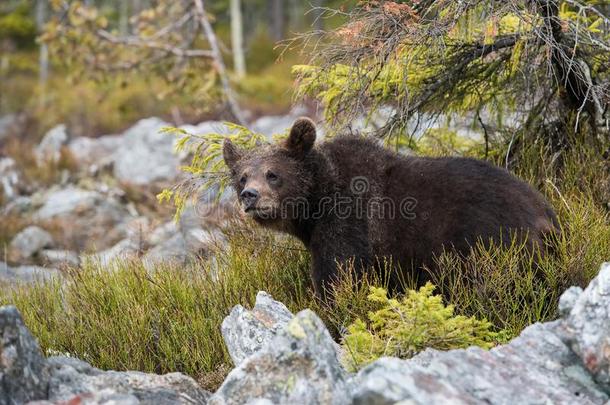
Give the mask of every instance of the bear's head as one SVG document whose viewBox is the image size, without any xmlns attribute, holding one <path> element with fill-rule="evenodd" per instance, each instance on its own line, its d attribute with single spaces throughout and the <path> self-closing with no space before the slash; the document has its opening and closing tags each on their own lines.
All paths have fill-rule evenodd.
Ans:
<svg viewBox="0 0 610 405">
<path fill-rule="evenodd" d="M 251 150 L 244 150 L 237 147 L 228 139 L 224 140 L 223 151 L 224 161 L 230 170 L 233 187 L 237 193 L 241 209 L 262 225 L 272 226 L 287 220 L 295 219 L 307 203 L 309 195 L 313 182 L 313 175 L 308 168 L 307 161 L 311 160 L 312 150 L 316 136 L 315 124 L 309 118 L 300 118 L 294 122 L 287 139 L 272 145 L 261 146 Z"/>
</svg>

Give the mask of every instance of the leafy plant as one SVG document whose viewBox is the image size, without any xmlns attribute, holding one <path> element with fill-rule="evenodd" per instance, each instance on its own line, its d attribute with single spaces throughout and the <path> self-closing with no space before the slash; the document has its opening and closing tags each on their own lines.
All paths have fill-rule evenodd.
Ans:
<svg viewBox="0 0 610 405">
<path fill-rule="evenodd" d="M 228 172 L 222 156 L 223 141 L 228 138 L 237 146 L 246 149 L 253 149 L 256 145 L 266 142 L 265 136 L 254 132 L 243 126 L 226 122 L 225 126 L 231 135 L 226 135 L 217 133 L 193 134 L 179 128 L 169 127 L 162 130 L 166 133 L 173 134 L 179 138 L 175 146 L 177 152 L 188 151 L 192 157 L 190 165 L 182 166 L 181 170 L 192 175 L 184 181 L 177 184 L 172 189 L 165 189 L 156 196 L 160 203 L 173 202 L 176 209 L 175 218 L 179 218 L 189 200 L 199 195 L 203 191 L 213 189 L 217 190 L 216 196 L 220 196 L 227 187 L 229 179 Z"/>
<path fill-rule="evenodd" d="M 417 291 L 411 290 L 402 298 L 388 298 L 387 291 L 383 288 L 371 287 L 368 299 L 380 308 L 368 314 L 368 323 L 358 319 L 347 328 L 347 333 L 343 339 L 343 347 L 347 353 L 345 360 L 349 369 L 356 370 L 382 356 L 393 356 L 403 358 L 409 358 L 426 348 L 433 348 L 443 350 L 467 347 L 473 345 L 488 348 L 492 347 L 498 335 L 492 329 L 492 324 L 487 321 L 455 314 L 453 305 L 444 306 L 440 295 L 433 295 L 434 285 L 428 283 Z"/>
</svg>

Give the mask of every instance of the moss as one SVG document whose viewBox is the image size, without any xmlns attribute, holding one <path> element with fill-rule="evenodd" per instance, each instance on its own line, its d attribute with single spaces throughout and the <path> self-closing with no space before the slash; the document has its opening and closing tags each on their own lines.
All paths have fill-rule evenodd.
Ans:
<svg viewBox="0 0 610 405">
<path fill-rule="evenodd" d="M 300 325 L 299 320 L 295 318 L 290 321 L 286 327 L 288 332 L 294 337 L 298 339 L 305 339 L 306 335 L 306 333 L 302 326 Z"/>
</svg>

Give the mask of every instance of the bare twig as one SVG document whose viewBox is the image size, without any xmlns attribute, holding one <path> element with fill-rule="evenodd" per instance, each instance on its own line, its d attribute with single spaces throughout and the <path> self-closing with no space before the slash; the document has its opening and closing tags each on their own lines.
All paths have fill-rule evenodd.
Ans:
<svg viewBox="0 0 610 405">
<path fill-rule="evenodd" d="M 214 58 L 213 52 L 209 50 L 189 49 L 184 49 L 164 43 L 146 40 L 134 36 L 118 37 L 104 30 L 97 30 L 97 35 L 101 38 L 111 43 L 150 49 L 162 51 L 168 54 L 172 54 L 178 57 L 197 57 Z"/>
</svg>

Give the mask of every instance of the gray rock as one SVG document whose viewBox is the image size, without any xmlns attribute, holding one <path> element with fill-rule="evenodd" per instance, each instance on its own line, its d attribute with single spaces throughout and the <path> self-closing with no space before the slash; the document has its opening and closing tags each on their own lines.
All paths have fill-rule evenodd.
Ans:
<svg viewBox="0 0 610 405">
<path fill-rule="evenodd" d="M 143 263 L 147 270 L 152 271 L 157 264 L 163 263 L 184 264 L 186 261 L 188 256 L 186 242 L 182 234 L 179 233 L 175 235 L 149 250 L 142 258 Z"/>
<path fill-rule="evenodd" d="M 35 226 L 29 226 L 18 233 L 12 240 L 9 245 L 9 258 L 13 261 L 19 262 L 30 258 L 45 247 L 49 247 L 53 245 L 53 239 L 51 235 L 42 228 Z"/>
<path fill-rule="evenodd" d="M 203 229 L 195 224 L 185 221 L 184 224 L 188 224 L 188 227 L 183 227 L 182 217 L 179 225 L 172 221 L 161 225 L 154 229 L 146 242 L 152 246 L 144 256 L 143 259 L 144 264 L 148 270 L 154 270 L 155 265 L 165 262 L 177 264 L 184 264 L 190 259 L 209 255 L 213 247 L 225 242 L 224 237 L 219 231 Z"/>
<path fill-rule="evenodd" d="M 122 182 L 140 185 L 147 185 L 155 182 L 170 181 L 176 178 L 179 174 L 180 158 L 174 152 L 174 137 L 170 134 L 162 134 L 158 132 L 163 128 L 171 125 L 157 118 L 150 118 L 141 120 L 123 134 L 123 145 L 113 154 L 114 172 L 115 177 Z"/>
<path fill-rule="evenodd" d="M 113 389 L 105 389 L 92 393 L 86 393 L 78 394 L 65 401 L 58 402 L 46 400 L 29 402 L 27 405 L 64 405 L 68 404 L 89 405 L 137 405 L 141 403 L 135 395 L 127 394 L 117 394 Z"/>
<path fill-rule="evenodd" d="M 240 305 L 234 306 L 230 314 L 225 318 L 221 326 L 221 331 L 234 365 L 238 366 L 247 358 L 260 350 L 272 340 L 282 328 L 286 326 L 293 316 L 283 303 L 276 301 L 266 292 L 261 291 L 257 295 L 254 309 L 248 310 Z"/>
<path fill-rule="evenodd" d="M 179 127 L 181 129 L 192 135 L 205 135 L 213 133 L 218 134 L 228 135 L 233 132 L 225 124 L 225 122 L 219 121 L 206 121 L 195 125 L 183 125 Z M 189 142 L 183 152 L 178 153 L 181 159 L 185 159 L 195 146 L 198 145 L 199 141 L 195 139 L 189 141 Z M 180 139 L 180 137 L 174 137 L 174 146 Z"/>
<path fill-rule="evenodd" d="M 0 158 L 0 191 L 3 195 L 4 201 L 10 201 L 16 198 L 19 193 L 20 176 L 16 168 L 16 162 L 10 156 L 5 158 Z"/>
<path fill-rule="evenodd" d="M 172 373 L 164 375 L 149 374 L 132 371 L 127 372 L 105 371 L 97 369 L 82 361 L 67 357 L 50 357 L 48 361 L 50 376 L 48 395 L 48 399 L 54 402 L 69 401 L 75 398 L 82 398 L 89 399 L 90 403 L 148 404 L 152 405 L 161 404 L 205 404 L 210 395 L 207 391 L 203 390 L 192 378 L 179 373 Z M 92 396 L 97 401 L 90 401 Z M 105 402 L 110 400 L 119 402 Z"/>
<path fill-rule="evenodd" d="M 137 256 L 139 252 L 139 247 L 132 239 L 123 239 L 111 247 L 97 253 L 83 256 L 83 261 L 92 260 L 100 264 L 101 267 L 107 267 L 117 260 L 128 260 Z"/>
<path fill-rule="evenodd" d="M 266 136 L 268 140 L 272 140 L 274 135 L 281 135 L 286 133 L 292 126 L 295 120 L 302 116 L 307 114 L 306 108 L 299 106 L 295 106 L 288 114 L 276 116 L 263 116 L 255 120 L 249 127 L 255 132 L 260 133 Z M 320 126 L 318 129 L 320 133 L 318 134 L 322 139 L 323 135 L 323 130 Z"/>
<path fill-rule="evenodd" d="M 603 263 L 598 275 L 576 299 L 570 312 L 564 324 L 564 340 L 578 356 L 583 365 L 591 374 L 597 383 L 601 385 L 606 391 L 610 393 L 610 263 Z M 562 297 L 562 302 L 567 300 Z"/>
<path fill-rule="evenodd" d="M 194 255 L 201 256 L 206 255 L 213 250 L 213 248 L 223 245 L 226 241 L 223 233 L 217 230 L 210 230 L 199 228 L 193 228 L 184 233 L 185 245 L 188 253 Z"/>
<path fill-rule="evenodd" d="M 591 404 L 604 403 L 609 398 L 594 382 L 585 369 L 580 365 L 577 357 L 561 340 L 557 334 L 558 322 L 545 324 L 536 324 L 526 328 L 520 336 L 506 345 L 487 351 L 475 347 L 436 353 L 425 365 L 411 360 L 381 359 L 362 369 L 352 381 L 354 403 L 390 404 L 400 400 L 415 404 L 446 403 L 539 404 L 545 403 L 562 404 L 582 403 Z"/>
<path fill-rule="evenodd" d="M 254 132 L 260 133 L 266 136 L 269 141 L 271 141 L 274 135 L 281 135 L 287 132 L 298 117 L 288 114 L 289 115 L 273 116 L 264 116 L 259 118 L 252 123 L 251 128 Z"/>
<path fill-rule="evenodd" d="M 70 266 L 78 266 L 80 261 L 77 253 L 69 250 L 63 250 L 45 249 L 39 252 L 39 256 L 42 262 L 46 265 L 54 266 L 58 267 L 67 265 Z"/>
<path fill-rule="evenodd" d="M 309 309 L 300 312 L 263 348 L 245 360 L 229 374 L 222 385 L 210 400 L 208 404 L 233 404 L 256 403 L 292 404 L 346 404 L 350 402 L 347 380 L 347 375 L 338 362 L 333 341 L 320 319 Z"/>
<path fill-rule="evenodd" d="M 18 196 L 4 206 L 1 212 L 6 215 L 13 214 L 24 214 L 32 208 L 32 198 L 25 196 Z"/>
<path fill-rule="evenodd" d="M 25 265 L 13 267 L 9 267 L 6 263 L 0 262 L 0 281 L 12 284 L 32 283 L 37 282 L 43 282 L 60 276 L 60 272 L 56 269 L 32 265 Z"/>
<path fill-rule="evenodd" d="M 56 226 L 60 226 L 65 239 L 73 241 L 76 250 L 100 250 L 108 248 L 121 239 L 126 237 L 127 230 L 119 225 L 126 223 L 131 217 L 129 211 L 113 197 L 96 191 L 91 191 L 70 186 L 63 189 L 53 190 L 42 197 L 43 203 L 42 207 L 32 215 L 36 221 L 45 221 L 53 219 Z"/>
<path fill-rule="evenodd" d="M 37 220 L 47 220 L 59 216 L 73 213 L 78 210 L 87 210 L 95 207 L 98 201 L 104 199 L 99 193 L 92 191 L 84 190 L 71 186 L 67 188 L 54 191 L 48 195 L 44 204 L 38 211 L 35 216 Z"/>
<path fill-rule="evenodd" d="M 51 160 L 56 161 L 60 159 L 62 146 L 66 145 L 68 141 L 68 136 L 66 127 L 63 123 L 56 126 L 47 132 L 39 144 L 35 149 L 35 154 L 39 160 Z"/>
<path fill-rule="evenodd" d="M 178 228 L 175 221 L 170 221 L 156 227 L 150 234 L 147 241 L 150 245 L 154 246 L 166 241 L 178 233 Z"/>
<path fill-rule="evenodd" d="M 7 137 L 16 129 L 19 124 L 20 118 L 17 114 L 8 114 L 0 117 L 0 141 Z"/>
<path fill-rule="evenodd" d="M 381 358 L 362 370 L 351 383 L 353 387 L 353 404 L 389 405 L 403 401 L 410 404 L 439 404 L 443 403 L 460 404 L 477 403 L 477 401 L 470 400 L 459 391 L 446 382 L 431 377 L 428 382 L 424 380 L 428 375 L 424 369 L 417 365 L 395 358 Z M 417 381 L 418 376 L 424 376 L 421 381 Z M 422 381 L 428 385 L 421 386 Z"/>
<path fill-rule="evenodd" d="M 571 312 L 583 290 L 581 287 L 573 286 L 565 291 L 561 296 L 558 304 L 558 308 L 559 312 L 562 317 L 566 317 Z"/>
<path fill-rule="evenodd" d="M 22 404 L 27 402 L 46 398 L 49 377 L 48 370 L 37 343 L 24 324 L 22 319 L 16 308 L 12 306 L 0 307 L 0 405 Z"/>
<path fill-rule="evenodd" d="M 114 135 L 107 135 L 96 138 L 80 137 L 73 140 L 69 143 L 68 147 L 70 151 L 80 165 L 95 165 L 99 168 L 112 164 L 112 156 L 122 147 L 123 141 L 123 137 Z"/>
</svg>

